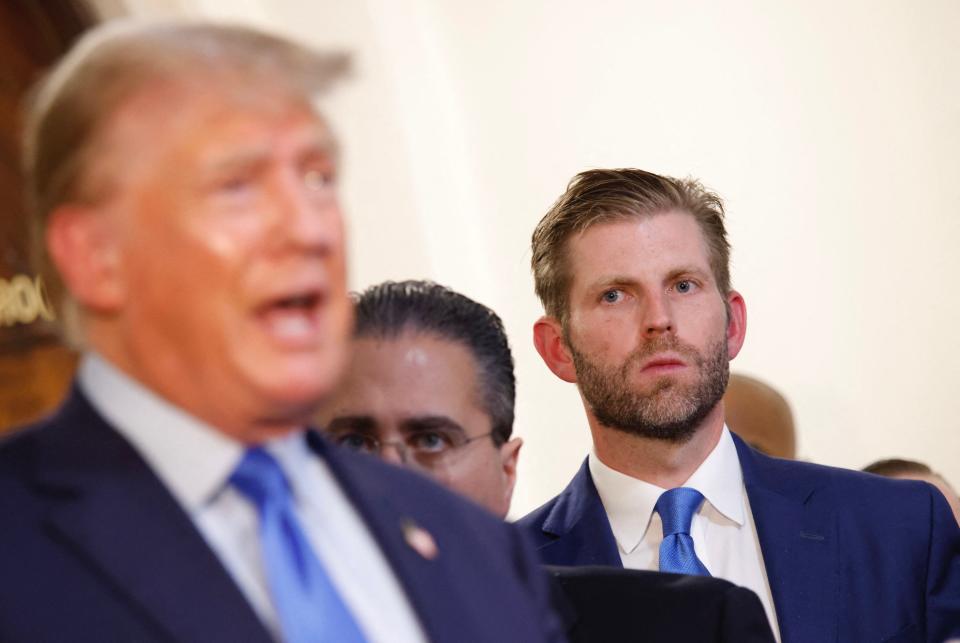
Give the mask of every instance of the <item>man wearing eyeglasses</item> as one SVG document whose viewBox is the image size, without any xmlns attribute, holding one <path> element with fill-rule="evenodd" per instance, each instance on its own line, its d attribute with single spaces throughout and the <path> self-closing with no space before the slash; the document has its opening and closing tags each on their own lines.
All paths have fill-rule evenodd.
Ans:
<svg viewBox="0 0 960 643">
<path fill-rule="evenodd" d="M 504 518 L 507 514 L 515 482 L 517 459 L 523 440 L 511 437 L 514 417 L 515 382 L 512 357 L 501 320 L 492 310 L 443 286 L 425 281 L 386 282 L 369 288 L 356 297 L 356 333 L 352 365 L 337 397 L 319 413 L 319 424 L 341 445 L 380 456 L 386 460 L 417 469 Z"/>
</svg>

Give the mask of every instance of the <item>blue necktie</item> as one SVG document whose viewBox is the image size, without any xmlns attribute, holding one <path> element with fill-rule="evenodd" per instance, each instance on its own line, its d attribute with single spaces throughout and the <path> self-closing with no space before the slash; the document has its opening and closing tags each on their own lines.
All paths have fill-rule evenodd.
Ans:
<svg viewBox="0 0 960 643">
<path fill-rule="evenodd" d="M 339 642 L 363 642 L 364 638 L 353 618 L 312 549 L 293 510 L 289 484 L 279 464 L 263 448 L 250 448 L 230 479 L 232 485 L 256 506 L 259 520 L 260 547 L 272 598 L 282 629 L 284 640 L 290 643 L 332 641 Z"/>
<path fill-rule="evenodd" d="M 710 574 L 701 561 L 697 558 L 690 532 L 692 517 L 704 499 L 700 492 L 691 488 L 681 487 L 666 491 L 659 498 L 654 509 L 661 517 L 664 537 L 660 545 L 659 554 L 659 571 L 684 574 L 710 576 Z"/>
</svg>

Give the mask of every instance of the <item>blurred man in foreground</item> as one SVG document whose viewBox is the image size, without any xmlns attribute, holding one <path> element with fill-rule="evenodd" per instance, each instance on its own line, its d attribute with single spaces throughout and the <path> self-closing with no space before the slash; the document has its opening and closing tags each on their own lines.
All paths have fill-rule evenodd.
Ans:
<svg viewBox="0 0 960 643">
<path fill-rule="evenodd" d="M 516 477 L 520 438 L 511 438 L 514 416 L 515 386 L 512 357 L 501 319 L 491 309 L 443 286 L 422 280 L 374 285 L 356 297 L 356 327 L 352 366 L 335 398 L 320 411 L 317 421 L 339 443 L 420 471 L 480 503 L 502 518 L 507 513 Z M 572 642 L 661 641 L 708 643 L 768 643 L 774 639 L 756 594 L 721 580 L 623 569 L 551 567 L 557 582 L 557 602 L 565 616 Z"/>
<path fill-rule="evenodd" d="M 957 492 L 942 475 L 934 471 L 927 465 L 917 461 L 895 458 L 877 461 L 865 467 L 863 471 L 887 477 L 908 480 L 920 480 L 931 484 L 939 490 L 945 497 L 959 525 L 960 523 L 960 497 Z"/>
<path fill-rule="evenodd" d="M 332 390 L 346 361 L 352 311 L 345 289 L 343 228 L 336 190 L 336 143 L 311 101 L 341 73 L 343 61 L 248 28 L 174 23 L 102 27 L 81 40 L 45 81 L 32 106 L 25 145 L 30 198 L 49 250 L 77 309 L 86 349 L 75 387 L 58 413 L 0 446 L 0 641 L 424 641 L 538 641 L 558 637 L 543 580 L 514 530 L 417 476 L 330 447 L 303 427 L 317 406 Z"/>
<path fill-rule="evenodd" d="M 581 172 L 538 224 L 532 238 L 532 262 L 537 292 L 547 313 L 534 325 L 535 347 L 557 377 L 577 385 L 595 447 L 565 491 L 520 521 L 538 542 L 542 558 L 550 564 L 596 564 L 716 576 L 752 589 L 764 602 L 772 628 L 784 642 L 911 640 L 940 641 L 960 629 L 960 533 L 943 498 L 927 485 L 891 482 L 861 473 L 768 457 L 752 449 L 727 429 L 723 401 L 730 365 L 746 339 L 746 304 L 730 283 L 729 251 L 721 199 L 694 180 L 670 178 L 635 169 Z"/>
</svg>

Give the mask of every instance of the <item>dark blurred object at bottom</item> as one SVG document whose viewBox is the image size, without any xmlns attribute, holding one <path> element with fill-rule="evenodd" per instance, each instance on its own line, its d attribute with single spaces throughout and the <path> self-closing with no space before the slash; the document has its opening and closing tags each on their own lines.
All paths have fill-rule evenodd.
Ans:
<svg viewBox="0 0 960 643">
<path fill-rule="evenodd" d="M 675 643 L 774 643 L 775 639 L 759 598 L 751 591 L 720 579 L 598 566 L 578 567 L 546 566 L 555 583 L 555 604 L 565 622 L 570 643 L 664 642 Z"/>
</svg>

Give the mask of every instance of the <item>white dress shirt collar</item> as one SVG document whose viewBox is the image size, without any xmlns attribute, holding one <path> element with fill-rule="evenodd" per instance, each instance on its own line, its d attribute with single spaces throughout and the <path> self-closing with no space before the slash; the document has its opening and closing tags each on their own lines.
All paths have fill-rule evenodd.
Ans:
<svg viewBox="0 0 960 643">
<path fill-rule="evenodd" d="M 588 458 L 589 470 L 609 520 L 613 534 L 621 550 L 626 553 L 633 551 L 643 539 L 650 524 L 656 502 L 666 489 L 619 472 L 605 465 L 593 451 Z M 743 479 L 736 448 L 728 429 L 725 425 L 718 443 L 705 460 L 682 486 L 694 488 L 704 495 L 706 501 L 724 516 L 742 527 L 744 523 Z"/>
<path fill-rule="evenodd" d="M 180 504 L 192 515 L 221 491 L 242 457 L 244 446 L 160 397 L 95 353 L 84 354 L 78 372 L 79 386 L 96 410 L 135 448 Z"/>
</svg>

